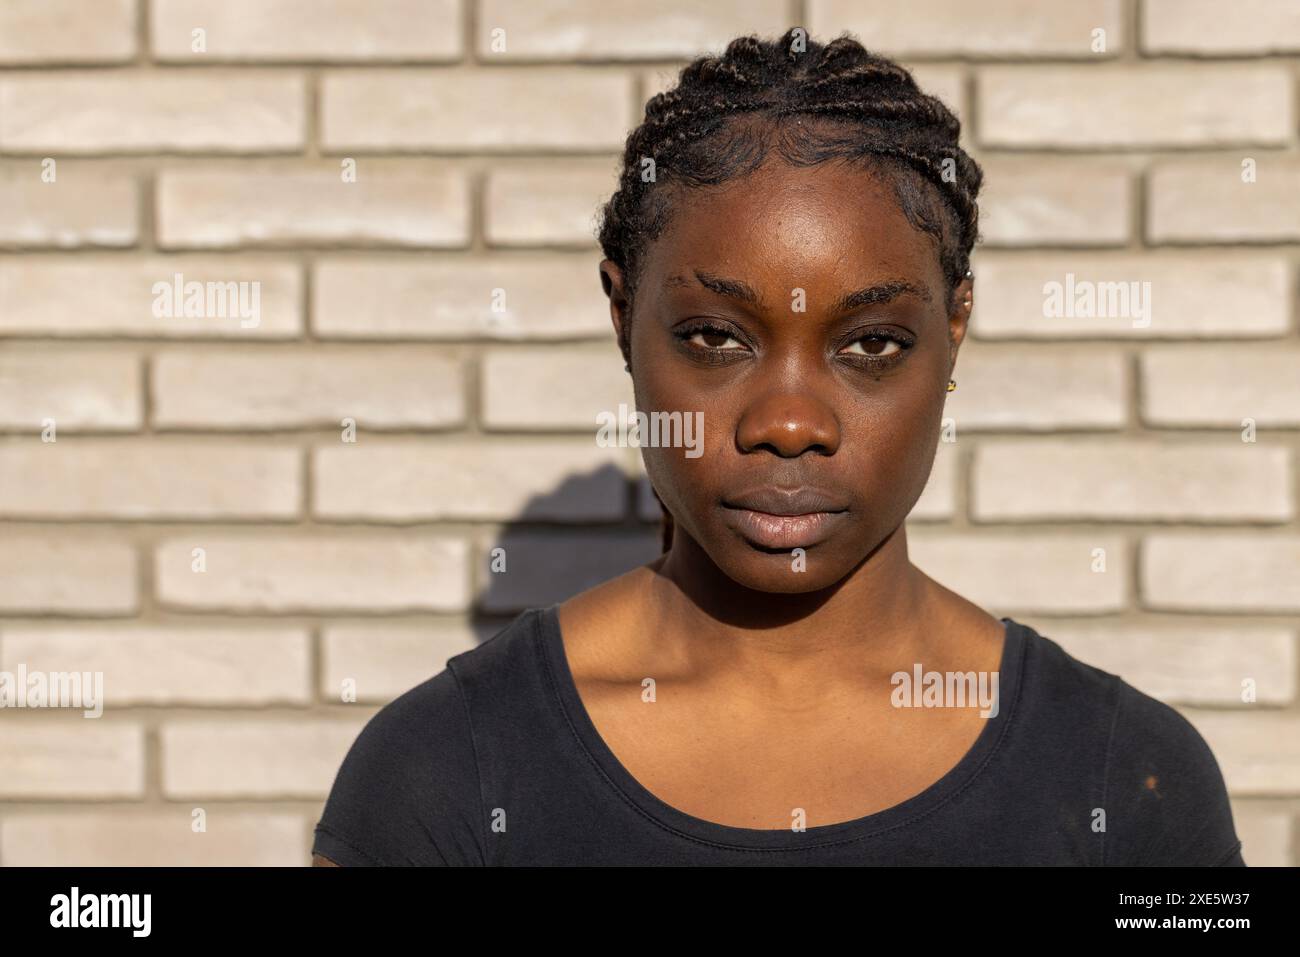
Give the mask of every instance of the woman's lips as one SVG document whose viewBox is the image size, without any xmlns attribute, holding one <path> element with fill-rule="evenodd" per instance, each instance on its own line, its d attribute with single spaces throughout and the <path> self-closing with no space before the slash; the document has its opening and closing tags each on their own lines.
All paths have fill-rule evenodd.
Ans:
<svg viewBox="0 0 1300 957">
<path fill-rule="evenodd" d="M 769 548 L 789 549 L 816 544 L 829 536 L 835 525 L 847 515 L 846 511 L 822 511 L 796 515 L 776 515 L 751 509 L 724 506 L 723 513 L 726 521 L 751 542 Z"/>
</svg>

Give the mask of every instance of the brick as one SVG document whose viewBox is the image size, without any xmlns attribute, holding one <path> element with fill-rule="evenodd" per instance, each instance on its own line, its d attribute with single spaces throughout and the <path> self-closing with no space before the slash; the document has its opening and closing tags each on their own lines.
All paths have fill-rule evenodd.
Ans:
<svg viewBox="0 0 1300 957">
<path fill-rule="evenodd" d="M 341 167 L 314 167 L 264 172 L 244 170 L 174 170 L 161 173 L 158 183 L 158 244 L 166 248 L 222 248 L 249 246 L 345 244 L 414 247 L 452 247 L 469 245 L 469 189 L 464 174 L 444 169 L 417 169 L 365 162 L 358 166 L 356 182 L 344 182 Z"/>
<path fill-rule="evenodd" d="M 33 440 L 0 448 L 0 486 L 24 490 L 0 501 L 0 516 L 57 519 L 112 519 L 118 521 L 180 519 L 204 520 L 245 518 L 292 519 L 298 514 L 302 497 L 300 456 L 295 448 L 254 447 L 240 444 L 94 439 L 48 443 Z"/>
<path fill-rule="evenodd" d="M 978 74 L 978 124 L 983 145 L 1010 148 L 1090 149 L 1169 148 L 1242 144 L 1285 145 L 1295 136 L 1294 78 L 1282 64 L 1176 65 L 1104 67 L 985 67 Z"/>
<path fill-rule="evenodd" d="M 634 532 L 621 531 L 599 534 L 570 531 L 539 531 L 508 528 L 502 533 L 483 540 L 479 568 L 488 569 L 492 549 L 504 549 L 505 570 L 501 572 L 484 571 L 477 605 L 484 613 L 515 614 L 527 608 L 547 605 L 567 598 L 655 559 L 661 554 L 658 533 L 651 529 Z"/>
<path fill-rule="evenodd" d="M 1234 338 L 1280 336 L 1290 331 L 1294 294 L 1289 263 L 1281 256 L 1192 252 L 1137 255 L 1125 253 L 1051 254 L 1030 256 L 982 255 L 972 267 L 976 275 L 975 305 L 970 326 L 975 337 L 984 339 L 1015 337 L 1038 339 L 1105 337 L 1140 339 L 1167 338 Z M 1047 283 L 1057 283 L 1065 301 L 1078 303 L 1079 289 L 1085 281 L 1097 292 L 1097 312 L 1123 312 L 1123 298 L 1112 301 L 1102 284 L 1121 284 L 1140 295 L 1140 302 L 1129 295 L 1128 316 L 1106 315 L 1047 315 Z M 1224 302 L 1233 302 L 1233 309 L 1223 309 Z M 1144 317 L 1136 307 L 1148 309 Z"/>
<path fill-rule="evenodd" d="M 290 338 L 301 333 L 303 288 L 301 270 L 289 261 L 174 257 L 66 259 L 28 256 L 0 258 L 0 335 L 75 337 L 109 336 L 167 338 Z M 182 283 L 214 283 L 213 290 L 243 292 L 243 303 L 249 307 L 249 318 L 242 318 L 235 297 L 214 297 L 214 306 L 226 306 L 227 315 L 187 316 L 181 314 L 154 316 L 154 311 L 175 301 L 170 291 L 179 273 Z M 257 287 L 228 287 L 226 283 L 259 283 Z M 252 309 L 255 288 L 257 311 Z"/>
<path fill-rule="evenodd" d="M 1283 867 L 1294 866 L 1291 850 L 1293 835 L 1293 820 L 1288 812 L 1272 810 L 1249 800 L 1231 802 L 1235 828 L 1243 843 L 1242 851 L 1244 859 L 1250 867 Z"/>
<path fill-rule="evenodd" d="M 1144 607 L 1158 610 L 1238 613 L 1289 614 L 1300 612 L 1300 536 L 1251 533 L 1163 533 L 1146 536 L 1141 549 L 1140 572 Z"/>
<path fill-rule="evenodd" d="M 1241 444 L 1181 443 L 1176 445 L 1154 440 L 1070 439 L 984 440 L 976 447 L 972 470 L 972 518 L 980 522 L 1101 520 L 1108 521 L 1285 522 L 1296 516 L 1291 490 L 1295 478 L 1288 448 Z"/>
<path fill-rule="evenodd" d="M 986 178 L 980 196 L 980 231 L 985 245 L 996 247 L 1051 246 L 1101 247 L 1126 245 L 1130 234 L 1130 210 L 1133 200 L 1132 176 L 1125 167 L 1104 162 L 1048 159 L 999 158 L 982 163 Z"/>
<path fill-rule="evenodd" d="M 68 63 L 113 63 L 131 59 L 136 51 L 135 34 L 136 0 L 6 0 L 0 7 L 0 65 L 44 65 Z"/>
<path fill-rule="evenodd" d="M 1233 713 L 1179 708 L 1180 712 L 1191 722 L 1213 751 L 1230 793 L 1235 796 L 1290 796 L 1300 789 L 1300 714 L 1275 712 Z"/>
<path fill-rule="evenodd" d="M 0 540 L 0 610 L 15 614 L 46 613 L 120 615 L 133 613 L 137 607 L 135 550 L 128 544 L 90 540 L 83 535 L 54 538 L 48 532 L 37 537 L 7 533 Z"/>
<path fill-rule="evenodd" d="M 1265 346 L 1197 345 L 1145 348 L 1139 358 L 1142 382 L 1142 422 L 1152 427 L 1220 427 L 1243 429 L 1243 419 L 1253 419 L 1257 427 L 1298 427 L 1300 417 L 1300 347 L 1278 343 Z"/>
<path fill-rule="evenodd" d="M 311 699 L 311 639 L 306 629 L 251 627 L 234 628 L 124 624 L 45 627 L 10 626 L 0 633 L 0 651 L 4 669 L 12 671 L 22 661 L 28 670 L 102 672 L 106 708 L 140 705 L 220 705 L 245 706 L 275 703 L 308 704 Z"/>
<path fill-rule="evenodd" d="M 447 257 L 424 263 L 325 260 L 314 266 L 313 328 L 323 338 L 371 339 L 518 339 L 614 338 L 608 307 L 592 256 L 529 256 L 524 257 L 470 258 Z M 494 303 L 503 305 L 501 313 L 493 310 Z"/>
<path fill-rule="evenodd" d="M 558 68 L 529 70 L 447 70 L 427 71 L 393 70 L 337 71 L 321 79 L 321 143 L 324 150 L 459 151 L 527 149 L 620 150 L 632 119 L 632 78 L 624 73 L 597 69 Z"/>
<path fill-rule="evenodd" d="M 459 0 L 152 0 L 150 30 L 155 58 L 165 61 L 442 61 L 458 59 L 462 54 Z M 206 52 L 192 53 L 191 30 L 200 27 L 206 31 Z"/>
<path fill-rule="evenodd" d="M 954 418 L 959 443 L 965 431 L 1008 430 L 1044 432 L 1062 429 L 1112 430 L 1122 428 L 1127 419 L 1129 385 L 1128 360 L 1108 345 L 1097 348 L 1078 345 L 1065 352 L 1053 346 L 1000 343 L 988 346 L 967 338 L 961 349 L 953 375 L 959 386 L 946 396 L 944 416 Z M 977 313 L 982 307 L 982 291 L 977 280 L 975 299 Z"/>
<path fill-rule="evenodd" d="M 619 465 L 626 459 L 623 448 L 598 446 L 593 436 L 585 440 L 487 442 L 450 439 L 433 443 L 390 443 L 368 442 L 317 446 L 313 451 L 313 515 L 326 520 L 415 521 L 437 520 L 558 521 L 612 521 L 624 515 L 627 479 Z"/>
<path fill-rule="evenodd" d="M 603 412 L 617 413 L 621 404 L 634 411 L 635 402 L 629 374 L 623 369 L 623 361 L 616 347 L 611 343 L 597 349 L 589 348 L 556 350 L 552 347 L 497 349 L 485 353 L 481 375 L 481 420 L 485 428 L 503 430 L 567 430 L 594 435 L 598 427 L 598 415 Z"/>
<path fill-rule="evenodd" d="M 1145 53 L 1227 56 L 1300 52 L 1300 9 L 1293 4 L 1274 0 L 1238 0 L 1230 5 L 1213 0 L 1143 0 L 1142 16 L 1143 28 L 1142 48 Z"/>
<path fill-rule="evenodd" d="M 153 70 L 138 73 L 64 72 L 45 74 L 10 74 L 0 77 L 0 150 L 17 153 L 57 153 L 68 154 L 186 152 L 239 153 L 298 151 L 305 145 L 306 89 L 303 76 L 289 73 Z"/>
<path fill-rule="evenodd" d="M 1254 182 L 1243 182 L 1243 156 L 1160 163 L 1151 170 L 1148 181 L 1147 238 L 1150 243 L 1201 243 L 1300 242 L 1300 161 L 1271 155 L 1255 156 Z"/>
<path fill-rule="evenodd" d="M 1093 58 L 1102 55 L 1091 51 L 1091 31 L 1097 27 L 1106 30 L 1106 55 L 1120 51 L 1125 44 L 1123 6 L 1119 0 L 1087 0 L 1045 8 L 1029 0 L 987 0 L 975 5 L 956 0 L 914 0 L 904 5 L 877 3 L 865 4 L 851 0 L 808 0 L 809 27 L 813 34 L 832 36 L 845 29 L 855 34 L 871 49 L 892 56 L 931 56 Z"/>
<path fill-rule="evenodd" d="M 465 422 L 464 380 L 460 358 L 444 349 L 383 348 L 337 349 L 317 346 L 308 351 L 298 348 L 263 351 L 171 350 L 156 354 L 151 364 L 153 427 L 164 429 L 221 429 L 260 430 L 317 427 L 339 429 L 344 418 L 354 419 L 358 430 L 455 427 Z"/>
<path fill-rule="evenodd" d="M 0 207 L 5 213 L 0 219 L 0 246 L 40 248 L 128 247 L 137 244 L 139 235 L 137 189 L 134 179 L 127 175 L 97 172 L 65 162 L 55 168 L 55 182 L 42 181 L 42 163 L 29 161 L 21 165 L 0 166 Z"/>
<path fill-rule="evenodd" d="M 719 0 L 704 7 L 686 0 L 663 0 L 655 5 L 652 24 L 646 22 L 646 9 L 636 0 L 613 0 L 580 4 L 578 9 L 560 9 L 519 0 L 480 0 L 476 20 L 476 54 L 486 62 L 525 60 L 623 60 L 692 57 L 704 49 L 723 48 L 734 36 L 752 31 L 779 36 L 787 27 L 787 8 L 783 0 Z M 493 42 L 495 31 L 504 31 L 505 50 Z"/>
<path fill-rule="evenodd" d="M 618 188 L 618 163 L 611 159 L 592 160 L 574 159 L 561 164 L 513 165 L 490 169 L 485 186 L 485 237 L 492 246 L 570 246 L 588 248 L 596 245 L 599 211 Z"/>
<path fill-rule="evenodd" d="M 1165 702 L 1198 705 L 1242 706 L 1242 680 L 1253 679 L 1259 705 L 1286 705 L 1296 698 L 1297 631 L 1287 628 L 1228 624 L 1223 625 L 1113 624 L 1078 626 L 1050 622 L 1039 631 L 1060 644 L 1070 654 L 1091 665 L 1120 676 L 1142 691 Z"/>
<path fill-rule="evenodd" d="M 359 718 L 333 719 L 266 720 L 233 719 L 176 721 L 164 725 L 160 731 L 164 794 L 172 799 L 291 798 L 325 798 L 342 761 L 365 722 Z"/>
<path fill-rule="evenodd" d="M 54 420 L 57 433 L 83 431 L 131 431 L 139 429 L 143 421 L 140 359 L 134 354 L 86 350 L 35 351 L 11 346 L 0 352 L 0 428 L 26 432 L 40 432 L 46 418 Z"/>
<path fill-rule="evenodd" d="M 304 865 L 310 858 L 309 823 L 301 814 L 235 811 L 220 807 L 203 807 L 205 831 L 193 831 L 192 807 L 51 814 L 15 813 L 0 822 L 0 839 L 6 867 L 287 867 Z"/>
<path fill-rule="evenodd" d="M 326 702 L 340 702 L 345 680 L 349 682 L 358 702 L 384 703 L 445 669 L 447 658 L 478 646 L 478 634 L 470 624 L 438 623 L 422 626 L 371 624 L 327 626 L 322 635 L 322 673 L 319 696 Z"/>
<path fill-rule="evenodd" d="M 469 601 L 469 550 L 464 540 L 424 535 L 310 535 L 238 537 L 226 534 L 200 532 L 160 542 L 155 555 L 156 591 L 159 601 L 167 607 L 191 610 L 218 609 L 280 613 L 300 611 L 362 611 L 373 612 L 424 611 L 447 612 L 464 611 Z M 193 571 L 194 548 L 204 548 L 206 571 Z"/>
<path fill-rule="evenodd" d="M 83 718 L 80 709 L 56 718 L 63 709 L 48 709 L 50 720 L 39 722 L 6 719 L 5 733 L 0 736 L 0 799 L 49 799 L 106 800 L 143 797 L 144 791 L 145 752 L 143 727 L 137 724 Z"/>
<path fill-rule="evenodd" d="M 929 575 L 975 603 L 1000 614 L 1015 613 L 1077 614 L 1117 612 L 1126 606 L 1130 570 L 1125 539 L 1113 533 L 1087 533 L 1015 535 L 1001 534 L 958 535 L 939 532 L 920 531 L 909 534 L 908 545 L 912 561 Z M 1092 570 L 1099 557 L 1104 557 L 1104 570 Z"/>
</svg>

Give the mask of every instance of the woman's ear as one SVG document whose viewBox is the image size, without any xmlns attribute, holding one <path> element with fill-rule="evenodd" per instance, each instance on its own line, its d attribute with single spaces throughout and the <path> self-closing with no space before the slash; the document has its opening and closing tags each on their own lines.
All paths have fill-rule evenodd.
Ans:
<svg viewBox="0 0 1300 957">
<path fill-rule="evenodd" d="M 965 333 L 973 308 L 973 295 L 974 277 L 968 270 L 965 277 L 955 286 L 949 305 L 948 311 L 950 328 L 955 344 L 959 344 Z"/>
<path fill-rule="evenodd" d="M 968 271 L 965 277 L 955 288 L 953 296 L 951 312 L 956 312 L 962 314 L 963 321 L 968 320 L 973 306 L 973 292 L 974 278 L 972 273 Z"/>
<path fill-rule="evenodd" d="M 970 317 L 973 310 L 973 292 L 974 278 L 972 273 L 968 270 L 964 278 L 954 289 L 948 312 L 950 351 L 950 364 L 955 362 L 957 351 L 962 343 L 968 330 Z"/>
<path fill-rule="evenodd" d="M 630 343 L 627 337 L 630 330 L 628 324 L 629 310 L 622 269 L 612 260 L 604 259 L 599 263 L 599 270 L 602 287 L 610 302 L 610 315 L 620 350 L 626 360 L 630 359 Z"/>
</svg>

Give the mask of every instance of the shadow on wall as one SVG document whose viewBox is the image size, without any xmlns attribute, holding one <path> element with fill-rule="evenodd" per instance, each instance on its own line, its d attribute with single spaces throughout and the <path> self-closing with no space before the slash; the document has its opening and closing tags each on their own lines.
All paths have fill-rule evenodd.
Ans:
<svg viewBox="0 0 1300 957">
<path fill-rule="evenodd" d="M 589 472 L 571 475 L 552 491 L 531 497 L 517 516 L 491 539 L 482 540 L 474 558 L 476 592 L 470 620 L 478 643 L 495 635 L 525 608 L 548 606 L 656 559 L 661 553 L 661 511 L 646 477 L 631 477 L 612 463 Z"/>
</svg>

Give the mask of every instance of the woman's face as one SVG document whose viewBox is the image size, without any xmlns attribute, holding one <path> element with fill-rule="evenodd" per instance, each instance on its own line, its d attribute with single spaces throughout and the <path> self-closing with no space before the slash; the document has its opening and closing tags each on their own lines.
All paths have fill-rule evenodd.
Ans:
<svg viewBox="0 0 1300 957">
<path fill-rule="evenodd" d="M 775 161 L 712 192 L 692 192 L 675 202 L 672 223 L 647 251 L 631 320 L 619 308 L 622 285 L 617 266 L 607 260 L 600 266 L 612 280 L 615 328 L 628 321 L 634 389 L 639 412 L 702 413 L 703 449 L 641 445 L 648 476 L 675 520 L 674 537 L 688 536 L 735 582 L 760 591 L 795 593 L 829 588 L 850 573 L 901 524 L 921 494 L 933 465 L 950 371 L 970 313 L 962 306 L 970 281 L 947 297 L 935 242 L 908 222 L 889 186 L 870 173 L 841 164 L 794 168 Z"/>
</svg>

